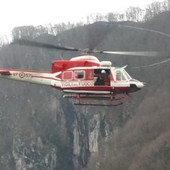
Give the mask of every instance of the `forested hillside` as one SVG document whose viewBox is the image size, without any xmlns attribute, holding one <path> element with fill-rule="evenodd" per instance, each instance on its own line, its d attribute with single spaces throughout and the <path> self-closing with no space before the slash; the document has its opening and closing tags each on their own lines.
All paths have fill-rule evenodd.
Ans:
<svg viewBox="0 0 170 170">
<path fill-rule="evenodd" d="M 140 80 L 146 83 L 146 86 L 140 91 L 127 98 L 123 106 L 115 107 L 94 107 L 74 106 L 71 101 L 62 98 L 63 93 L 48 87 L 0 79 L 0 170 L 7 170 L 72 170 L 84 169 L 89 170 L 108 170 L 112 169 L 121 170 L 152 170 L 168 170 L 170 166 L 170 116 L 169 112 L 170 106 L 169 96 L 170 88 L 170 14 L 168 6 L 164 6 L 164 11 L 160 10 L 155 10 L 155 14 L 148 10 L 143 20 L 139 22 L 137 15 L 130 15 L 134 8 L 129 9 L 128 21 L 126 21 L 116 15 L 108 15 L 106 20 L 82 25 L 68 26 L 58 27 L 51 35 L 46 28 L 29 26 L 18 27 L 13 30 L 13 38 L 24 38 L 56 45 L 70 46 L 78 48 L 89 48 L 102 50 L 145 51 L 157 51 L 158 55 L 155 57 L 120 56 L 104 55 L 96 55 L 101 60 L 111 60 L 114 66 L 121 66 L 128 65 L 127 70 L 132 77 Z M 7 44 L 1 47 L 0 52 L 0 67 L 46 71 L 51 71 L 51 62 L 55 59 L 69 59 L 80 54 L 61 51 L 49 50 L 41 48 L 23 46 Z"/>
</svg>

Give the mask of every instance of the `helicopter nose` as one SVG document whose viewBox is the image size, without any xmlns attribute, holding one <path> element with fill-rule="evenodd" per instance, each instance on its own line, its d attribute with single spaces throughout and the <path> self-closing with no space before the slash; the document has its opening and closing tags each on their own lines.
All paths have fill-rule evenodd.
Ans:
<svg viewBox="0 0 170 170">
<path fill-rule="evenodd" d="M 131 93 L 134 92 L 141 90 L 145 85 L 145 83 L 144 82 L 136 81 L 130 84 L 130 91 Z"/>
<path fill-rule="evenodd" d="M 145 83 L 143 82 L 139 82 L 136 84 L 139 89 L 142 89 L 144 87 Z"/>
</svg>

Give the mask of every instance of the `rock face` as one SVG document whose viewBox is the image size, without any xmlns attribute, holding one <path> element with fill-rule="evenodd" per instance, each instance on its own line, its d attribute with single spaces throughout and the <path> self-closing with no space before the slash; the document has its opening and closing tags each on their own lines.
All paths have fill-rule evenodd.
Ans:
<svg viewBox="0 0 170 170">
<path fill-rule="evenodd" d="M 55 91 L 44 88 L 40 94 L 39 92 L 39 87 L 32 85 L 28 92 L 32 93 L 31 88 L 35 88 L 34 93 L 38 96 L 40 95 L 39 104 L 37 103 L 37 99 L 33 98 L 32 99 L 23 93 L 10 95 L 13 90 L 9 90 L 8 96 L 3 98 L 0 105 L 1 109 L 1 149 L 0 165 L 2 170 L 22 170 L 47 169 L 51 170 L 60 169 L 68 169 L 72 170 L 79 169 L 87 165 L 90 154 L 98 152 L 98 143 L 102 135 L 101 132 L 101 125 L 106 127 L 104 120 L 104 114 L 96 113 L 95 109 L 91 107 L 92 112 L 91 112 L 85 108 L 78 108 L 79 106 L 75 108 L 71 102 L 64 99 L 59 101 L 53 94 L 49 93 Z M 16 88 L 23 86 L 25 86 L 24 91 L 27 89 L 29 85 L 22 84 L 21 86 L 16 84 Z M 44 91 L 48 90 L 48 94 Z M 107 129 L 103 129 L 103 131 L 107 131 Z M 8 83 L 7 81 L 2 83 Z M 42 106 L 41 102 L 44 103 Z"/>
<path fill-rule="evenodd" d="M 59 169 L 66 170 L 78 170 L 87 165 L 89 158 L 92 153 L 97 153 L 99 148 L 98 143 L 102 137 L 106 137 L 113 129 L 113 121 L 110 125 L 104 116 L 108 110 L 107 108 L 101 108 L 78 106 L 74 106 L 72 102 L 67 99 L 62 98 L 62 92 L 58 92 L 48 87 L 44 87 L 36 85 L 15 82 L 10 80 L 4 80 L 0 79 L 0 96 L 1 94 L 0 103 L 0 170 L 55 170 Z M 20 51 L 16 48 L 12 47 L 4 47 L 0 53 L 4 67 L 6 66 L 14 68 L 23 68 L 28 66 L 24 64 L 27 56 L 46 55 L 40 50 L 30 52 L 28 48 Z M 39 62 L 40 60 L 32 58 L 34 68 L 36 64 L 40 69 Z M 15 51 L 14 55 L 11 50 Z"/>
</svg>

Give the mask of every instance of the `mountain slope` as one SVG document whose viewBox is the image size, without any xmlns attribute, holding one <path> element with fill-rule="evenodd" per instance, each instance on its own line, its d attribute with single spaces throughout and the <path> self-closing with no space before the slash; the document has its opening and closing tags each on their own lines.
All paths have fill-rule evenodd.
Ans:
<svg viewBox="0 0 170 170">
<path fill-rule="evenodd" d="M 111 60 L 114 66 L 123 66 L 127 64 L 129 73 L 135 78 L 147 83 L 145 88 L 141 91 L 132 95 L 132 98 L 127 98 L 126 103 L 122 106 L 110 108 L 106 107 L 78 107 L 73 105 L 71 101 L 62 98 L 62 93 L 49 88 L 31 84 L 27 84 L 4 80 L 0 80 L 0 92 L 1 96 L 0 109 L 0 153 L 1 157 L 0 166 L 2 170 L 39 169 L 68 169 L 73 170 L 80 169 L 88 165 L 87 169 L 110 169 L 110 167 L 117 169 L 147 169 L 163 167 L 166 169 L 169 165 L 169 108 L 170 104 L 168 99 L 170 79 L 169 68 L 169 62 L 153 67 L 146 67 L 138 69 L 132 67 L 137 66 L 146 65 L 168 59 L 170 41 L 169 37 L 160 35 L 153 32 L 127 28 L 119 25 L 128 25 L 136 27 L 144 27 L 157 30 L 160 20 L 155 19 L 149 23 L 119 22 L 100 22 L 68 30 L 56 36 L 52 36 L 47 34 L 38 36 L 36 40 L 47 42 L 58 45 L 71 46 L 78 48 L 94 48 L 102 50 L 156 50 L 160 53 L 157 57 L 153 58 L 134 57 L 102 55 L 96 56 L 101 60 Z M 64 60 L 80 54 L 30 47 L 13 46 L 9 45 L 0 49 L 1 67 L 6 67 L 37 70 L 42 71 L 50 70 L 51 62 L 55 59 L 59 59 L 62 54 Z M 167 25 L 169 18 L 162 20 L 158 31 L 163 31 Z M 168 29 L 166 34 L 170 34 Z"/>
</svg>

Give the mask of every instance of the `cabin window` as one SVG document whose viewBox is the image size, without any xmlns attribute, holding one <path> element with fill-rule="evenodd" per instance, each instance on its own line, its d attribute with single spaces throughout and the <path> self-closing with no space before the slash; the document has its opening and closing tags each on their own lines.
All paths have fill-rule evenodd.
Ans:
<svg viewBox="0 0 170 170">
<path fill-rule="evenodd" d="M 81 70 L 82 71 L 75 71 L 74 74 L 74 78 L 77 79 L 84 79 L 85 75 L 85 72 Z"/>
<path fill-rule="evenodd" d="M 63 80 L 72 80 L 73 78 L 73 72 L 71 71 L 66 71 L 62 73 L 64 74 L 62 76 Z"/>
</svg>

